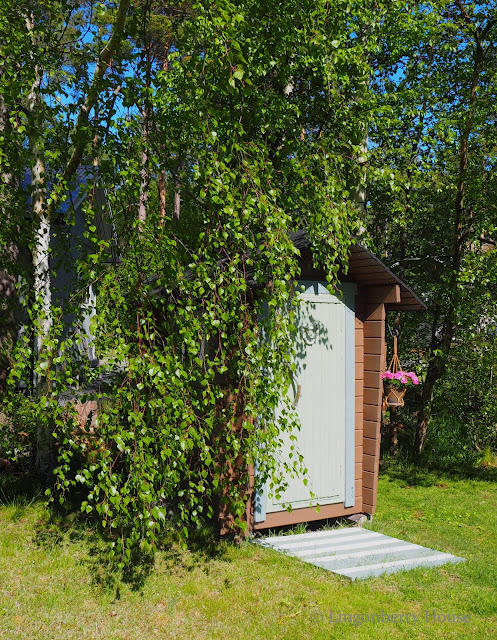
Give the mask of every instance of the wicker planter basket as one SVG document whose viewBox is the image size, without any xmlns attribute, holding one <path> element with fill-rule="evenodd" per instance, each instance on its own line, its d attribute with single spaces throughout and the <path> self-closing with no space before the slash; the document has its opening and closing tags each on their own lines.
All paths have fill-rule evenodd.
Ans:
<svg viewBox="0 0 497 640">
<path fill-rule="evenodd" d="M 383 403 L 385 407 L 397 407 L 404 406 L 404 398 L 406 391 L 406 387 L 401 388 L 386 384 L 384 387 L 384 403 Z"/>
<path fill-rule="evenodd" d="M 390 383 L 388 380 L 384 380 L 384 390 L 382 407 L 384 411 L 388 407 L 397 407 L 404 406 L 404 396 L 406 392 L 406 386 L 401 387 Z M 396 373 L 402 369 L 398 356 L 397 349 L 397 337 L 394 335 L 394 351 L 393 356 L 388 368 L 392 373 Z"/>
</svg>

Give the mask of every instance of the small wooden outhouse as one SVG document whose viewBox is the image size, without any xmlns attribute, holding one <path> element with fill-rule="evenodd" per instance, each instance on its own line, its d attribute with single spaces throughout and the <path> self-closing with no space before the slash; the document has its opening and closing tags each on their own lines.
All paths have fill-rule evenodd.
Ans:
<svg viewBox="0 0 497 640">
<path fill-rule="evenodd" d="M 426 307 L 413 291 L 363 246 L 356 244 L 351 247 L 347 273 L 340 276 L 340 287 L 333 295 L 328 291 L 325 273 L 314 269 L 307 234 L 302 231 L 291 235 L 300 252 L 302 296 L 298 320 L 296 369 L 293 386 L 294 402 L 301 424 L 296 443 L 308 472 L 306 486 L 301 478 L 290 478 L 287 490 L 278 498 L 270 496 L 266 489 L 252 495 L 248 516 L 251 531 L 305 522 L 361 514 L 374 514 L 377 502 L 377 486 L 380 450 L 380 428 L 383 384 L 381 378 L 386 362 L 386 312 L 390 310 L 422 310 Z M 281 452 L 282 456 L 289 455 L 291 443 L 289 437 Z M 316 498 L 311 498 L 311 489 Z"/>
</svg>

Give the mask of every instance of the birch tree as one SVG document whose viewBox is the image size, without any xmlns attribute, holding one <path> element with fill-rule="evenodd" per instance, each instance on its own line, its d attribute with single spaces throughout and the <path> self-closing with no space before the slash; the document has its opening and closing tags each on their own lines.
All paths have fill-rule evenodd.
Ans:
<svg viewBox="0 0 497 640">
<path fill-rule="evenodd" d="M 11 163 L 11 173 L 3 172 L 4 187 L 9 185 L 13 173 L 19 187 L 25 174 L 29 168 L 32 227 L 32 236 L 26 238 L 32 253 L 32 303 L 28 310 L 33 322 L 34 334 L 33 354 L 34 362 L 33 385 L 39 397 L 51 392 L 46 386 L 46 373 L 55 355 L 50 337 L 52 317 L 52 296 L 50 266 L 51 227 L 78 167 L 92 138 L 91 113 L 98 105 L 106 89 L 105 76 L 125 37 L 125 22 L 130 3 L 126 0 L 117 4 L 110 35 L 96 55 L 94 70 L 84 96 L 79 91 L 79 104 L 74 118 L 71 103 L 66 99 L 72 92 L 69 70 L 77 54 L 73 44 L 83 42 L 84 32 L 77 23 L 85 15 L 90 15 L 94 6 L 85 7 L 76 3 L 52 2 L 36 4 L 22 3 L 7 13 L 9 24 L 3 24 L 4 41 L 8 43 L 7 29 L 13 30 L 19 42 L 17 66 L 24 85 L 16 81 L 9 88 L 9 104 L 2 98 L 2 120 L 10 122 L 19 136 L 26 135 L 29 157 L 26 163 L 26 154 L 20 154 L 17 163 Z M 51 429 L 48 421 L 40 421 L 37 450 L 37 467 L 43 478 L 49 474 L 53 459 L 50 453 Z M 51 146 L 65 138 L 69 143 L 65 150 Z M 15 223 L 19 224 L 26 215 L 21 213 Z M 14 84 L 20 89 L 15 97 L 12 89 Z M 91 58 L 86 56 L 85 66 L 91 65 Z M 60 116 L 66 114 L 65 123 Z"/>
</svg>

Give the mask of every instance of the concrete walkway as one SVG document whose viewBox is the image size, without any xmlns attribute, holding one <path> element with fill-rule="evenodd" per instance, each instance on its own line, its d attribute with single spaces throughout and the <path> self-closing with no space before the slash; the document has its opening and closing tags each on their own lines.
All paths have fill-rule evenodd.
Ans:
<svg viewBox="0 0 497 640">
<path fill-rule="evenodd" d="M 338 574 L 346 576 L 354 580 L 420 567 L 430 567 L 452 562 L 461 562 L 465 559 L 437 551 L 358 527 L 346 527 L 332 530 L 312 532 L 301 534 L 261 538 L 253 541 L 262 546 L 274 549 Z"/>
</svg>

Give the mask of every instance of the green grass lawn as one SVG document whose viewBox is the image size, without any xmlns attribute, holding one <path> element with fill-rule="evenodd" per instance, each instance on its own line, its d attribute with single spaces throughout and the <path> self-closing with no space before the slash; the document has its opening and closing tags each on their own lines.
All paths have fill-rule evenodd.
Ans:
<svg viewBox="0 0 497 640">
<path fill-rule="evenodd" d="M 0 505 L 0 638 L 12 640 L 76 640 L 99 639 L 111 640 L 164 638 L 249 640 L 328 638 L 494 638 L 497 620 L 497 473 L 491 469 L 478 472 L 468 477 L 392 467 L 380 474 L 378 511 L 368 528 L 467 558 L 465 563 L 405 572 L 353 582 L 303 562 L 244 542 L 239 548 L 225 541 L 186 552 L 177 548 L 157 555 L 154 570 L 141 581 L 139 574 L 131 584 L 102 586 L 102 571 L 91 528 L 69 523 L 46 528 L 46 515 L 41 499 L 32 501 L 19 497 Z M 341 615 L 403 614 L 402 621 L 328 621 L 331 609 L 335 620 Z M 442 616 L 466 616 L 466 622 L 442 622 Z M 433 610 L 441 619 L 433 622 Z"/>
</svg>

